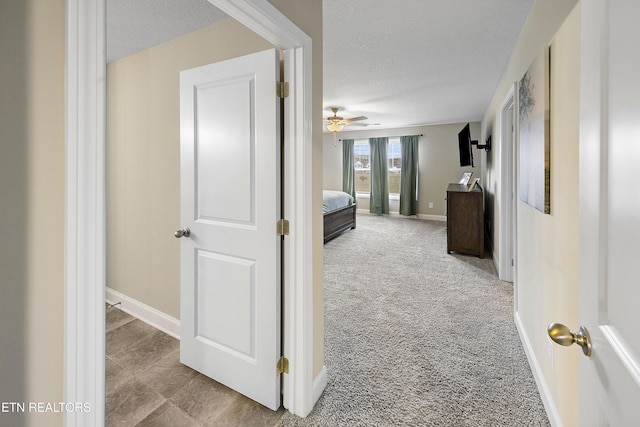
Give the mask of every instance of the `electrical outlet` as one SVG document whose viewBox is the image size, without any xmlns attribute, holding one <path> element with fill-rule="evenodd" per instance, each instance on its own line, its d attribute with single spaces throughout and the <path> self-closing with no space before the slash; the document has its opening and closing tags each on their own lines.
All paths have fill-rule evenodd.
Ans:
<svg viewBox="0 0 640 427">
<path fill-rule="evenodd" d="M 434 208 L 433 207 L 433 202 L 429 202 L 429 204 L 428 204 L 430 209 Z"/>
</svg>

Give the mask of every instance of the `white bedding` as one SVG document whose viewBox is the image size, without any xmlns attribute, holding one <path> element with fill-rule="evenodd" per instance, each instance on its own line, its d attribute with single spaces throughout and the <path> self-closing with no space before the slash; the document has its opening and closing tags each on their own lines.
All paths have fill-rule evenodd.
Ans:
<svg viewBox="0 0 640 427">
<path fill-rule="evenodd" d="M 323 190 L 323 213 L 327 213 L 350 205 L 354 202 L 352 196 L 347 193 L 341 191 L 327 190 Z"/>
</svg>

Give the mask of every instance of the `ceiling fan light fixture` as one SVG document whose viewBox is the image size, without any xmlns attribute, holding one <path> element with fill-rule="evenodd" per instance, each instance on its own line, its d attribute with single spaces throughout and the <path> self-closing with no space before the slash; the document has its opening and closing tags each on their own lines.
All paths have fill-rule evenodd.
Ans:
<svg viewBox="0 0 640 427">
<path fill-rule="evenodd" d="M 335 132 L 341 131 L 344 127 L 344 126 L 338 123 L 334 122 L 331 123 L 327 125 L 327 129 L 330 131 Z"/>
</svg>

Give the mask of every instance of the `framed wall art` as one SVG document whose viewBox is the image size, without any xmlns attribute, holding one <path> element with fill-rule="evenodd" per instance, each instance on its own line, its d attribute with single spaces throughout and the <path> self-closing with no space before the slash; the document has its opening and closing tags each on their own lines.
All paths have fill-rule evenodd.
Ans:
<svg viewBox="0 0 640 427">
<path fill-rule="evenodd" d="M 550 180 L 551 176 L 550 163 L 550 139 L 549 130 L 550 110 L 549 106 L 550 94 L 550 83 L 549 79 L 550 69 L 550 47 L 545 47 L 536 58 L 520 81 L 518 90 L 519 110 L 519 131 L 520 153 L 519 157 L 520 199 L 545 214 L 550 214 Z"/>
</svg>

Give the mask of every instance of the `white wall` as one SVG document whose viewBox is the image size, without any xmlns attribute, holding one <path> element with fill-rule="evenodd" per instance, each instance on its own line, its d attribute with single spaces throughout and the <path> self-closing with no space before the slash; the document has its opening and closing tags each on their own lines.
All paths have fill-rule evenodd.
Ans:
<svg viewBox="0 0 640 427">
<path fill-rule="evenodd" d="M 473 147 L 475 168 L 459 166 L 458 133 L 466 123 L 449 124 L 392 129 L 383 129 L 360 131 L 342 131 L 337 134 L 338 139 L 367 139 L 373 137 L 400 136 L 405 135 L 424 135 L 419 138 L 419 206 L 418 210 L 419 216 L 443 218 L 446 213 L 446 189 L 449 183 L 458 182 L 463 172 L 468 171 L 473 171 L 473 178 L 481 176 L 480 157 L 479 149 Z M 323 177 L 324 189 L 342 190 L 342 143 L 338 140 L 334 146 L 334 137 L 332 133 L 324 133 L 324 173 Z M 480 134 L 480 122 L 471 122 L 470 127 L 472 140 L 479 140 Z M 366 198 L 358 198 L 358 209 L 369 210 L 369 200 Z M 396 199 L 390 202 L 390 211 L 398 213 L 399 203 Z M 429 208 L 429 202 L 433 202 L 433 208 Z"/>
<path fill-rule="evenodd" d="M 518 200 L 517 211 L 516 321 L 549 414 L 553 422 L 566 426 L 580 426 L 579 409 L 579 350 L 552 345 L 550 358 L 546 328 L 550 322 L 559 322 L 578 327 L 578 263 L 579 238 L 578 233 L 578 184 L 579 176 L 578 165 L 579 135 L 580 8 L 575 1 L 538 0 L 533 8 L 490 107 L 482 123 L 482 135 L 494 133 L 496 149 L 487 157 L 486 177 L 489 196 L 495 199 L 495 205 L 489 211 L 493 221 L 494 258 L 499 259 L 499 234 L 500 230 L 499 205 L 505 198 L 499 191 L 501 177 L 498 121 L 500 105 L 514 81 L 519 80 L 544 46 L 551 46 L 551 102 L 550 106 L 551 184 L 551 215 L 546 215 Z"/>
</svg>

